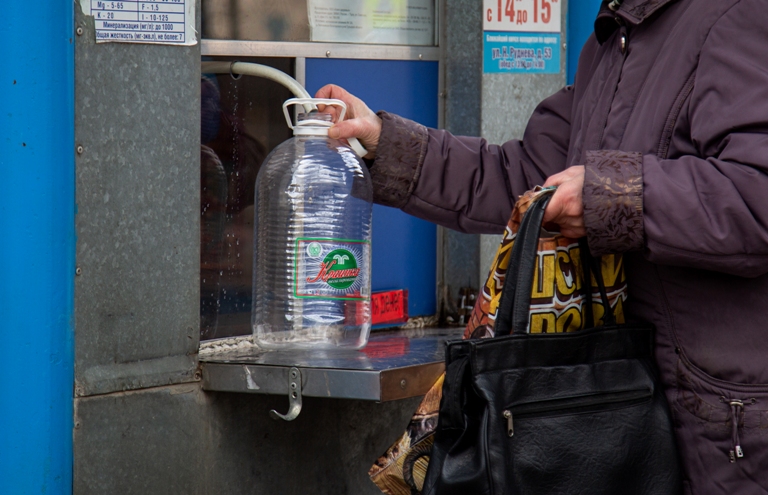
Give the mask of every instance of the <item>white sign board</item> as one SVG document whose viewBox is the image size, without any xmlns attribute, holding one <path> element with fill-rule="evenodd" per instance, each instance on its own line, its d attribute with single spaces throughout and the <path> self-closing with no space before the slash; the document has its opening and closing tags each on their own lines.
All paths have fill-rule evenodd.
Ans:
<svg viewBox="0 0 768 495">
<path fill-rule="evenodd" d="M 112 42 L 143 43 L 177 45 L 193 45 L 197 43 L 195 27 L 195 0 L 171 0 L 149 1 L 127 0 L 114 1 L 110 0 L 79 0 L 83 13 L 94 17 L 96 43 Z"/>
<path fill-rule="evenodd" d="M 560 33 L 561 27 L 561 0 L 483 0 L 483 30 L 495 32 L 525 32 L 548 33 Z"/>
<path fill-rule="evenodd" d="M 311 41 L 435 46 L 435 0 L 308 0 L 308 9 Z"/>
</svg>

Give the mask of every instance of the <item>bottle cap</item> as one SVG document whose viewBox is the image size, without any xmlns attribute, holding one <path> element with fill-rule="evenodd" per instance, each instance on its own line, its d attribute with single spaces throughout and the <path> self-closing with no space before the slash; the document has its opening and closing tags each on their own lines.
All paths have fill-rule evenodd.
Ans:
<svg viewBox="0 0 768 495">
<path fill-rule="evenodd" d="M 333 124 L 330 114 L 321 113 L 316 110 L 313 110 L 307 113 L 299 113 L 297 117 L 297 122 L 294 128 L 294 135 L 299 136 L 305 136 L 309 135 L 314 136 L 328 136 L 328 130 Z"/>
</svg>

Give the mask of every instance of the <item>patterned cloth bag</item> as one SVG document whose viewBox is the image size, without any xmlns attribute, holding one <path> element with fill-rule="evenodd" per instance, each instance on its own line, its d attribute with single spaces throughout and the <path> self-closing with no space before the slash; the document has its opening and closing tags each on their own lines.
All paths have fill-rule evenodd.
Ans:
<svg viewBox="0 0 768 495">
<path fill-rule="evenodd" d="M 542 231 L 538 246 L 537 263 L 532 290 L 529 332 L 534 333 L 570 332 L 584 328 L 587 296 L 587 290 L 591 290 L 596 327 L 602 325 L 601 319 L 604 312 L 597 283 L 592 276 L 589 284 L 585 284 L 578 241 L 555 234 Z M 401 438 L 390 447 L 375 463 L 369 471 L 370 478 L 386 495 L 410 495 L 419 494 L 426 473 L 439 411 L 444 375 L 440 376 L 421 402 Z M 537 188 L 522 195 L 515 205 L 481 295 L 476 303 L 462 338 L 486 338 L 494 336 L 494 326 L 512 248 L 523 215 L 531 203 L 543 189 Z M 626 283 L 622 257 L 618 255 L 602 256 L 601 269 L 608 297 L 618 323 L 624 323 L 623 304 L 626 299 Z"/>
</svg>

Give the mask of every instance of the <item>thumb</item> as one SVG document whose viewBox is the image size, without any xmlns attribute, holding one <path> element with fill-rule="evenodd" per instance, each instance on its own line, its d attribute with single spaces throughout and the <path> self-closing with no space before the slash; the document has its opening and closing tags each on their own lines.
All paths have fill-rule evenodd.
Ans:
<svg viewBox="0 0 768 495">
<path fill-rule="evenodd" d="M 352 137 L 361 139 L 365 139 L 369 133 L 366 127 L 366 122 L 362 121 L 362 119 L 351 119 L 336 124 L 329 129 L 329 137 L 336 139 L 344 139 Z"/>
</svg>

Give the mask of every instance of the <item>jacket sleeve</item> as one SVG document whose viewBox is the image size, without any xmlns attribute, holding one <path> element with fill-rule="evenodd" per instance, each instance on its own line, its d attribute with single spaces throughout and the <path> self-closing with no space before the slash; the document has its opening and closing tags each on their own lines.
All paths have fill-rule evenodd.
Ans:
<svg viewBox="0 0 768 495">
<path fill-rule="evenodd" d="M 454 136 L 445 131 L 427 128 L 409 120 L 384 112 L 378 113 L 384 122 L 377 157 L 371 169 L 375 202 L 385 205 L 400 208 L 407 213 L 459 231 L 471 233 L 500 233 L 505 227 L 517 197 L 536 185 L 542 184 L 547 177 L 565 168 L 570 132 L 570 119 L 573 96 L 573 88 L 567 87 L 544 101 L 537 107 L 529 121 L 522 140 L 514 140 L 501 145 L 491 145 L 481 138 Z"/>
<path fill-rule="evenodd" d="M 712 28 L 702 49 L 688 108 L 692 142 L 697 154 L 667 160 L 637 153 L 598 151 L 587 154 L 584 193 L 585 218 L 590 246 L 596 254 L 643 249 L 647 259 L 655 263 L 699 268 L 752 277 L 768 272 L 768 58 L 765 54 L 768 38 L 763 17 L 754 13 L 766 9 L 765 2 L 744 0 L 730 9 Z"/>
</svg>

